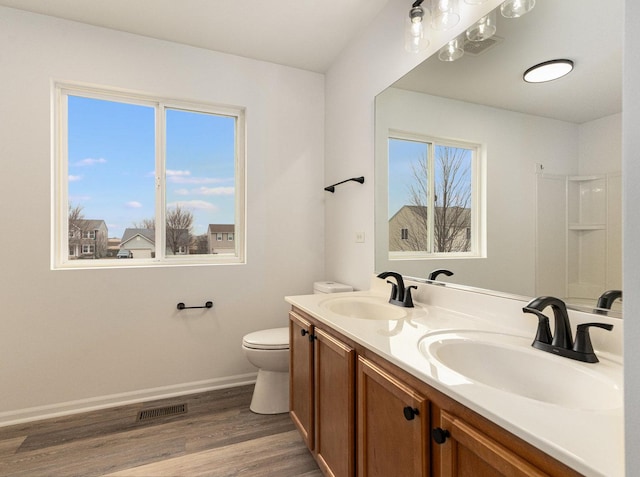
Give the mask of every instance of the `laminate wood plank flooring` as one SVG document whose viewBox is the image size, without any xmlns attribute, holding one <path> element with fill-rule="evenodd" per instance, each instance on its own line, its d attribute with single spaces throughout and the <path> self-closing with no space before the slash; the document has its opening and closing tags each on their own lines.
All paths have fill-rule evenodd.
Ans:
<svg viewBox="0 0 640 477">
<path fill-rule="evenodd" d="M 122 477 L 224 477 L 240 476 L 321 477 L 321 473 L 287 414 L 269 415 L 254 414 L 249 409 L 253 386 L 238 387 L 91 412 L 0 428 L 0 476 L 23 477 L 86 477 L 99 476 Z M 187 404 L 187 413 L 138 421 L 139 411 L 178 404 Z"/>
</svg>

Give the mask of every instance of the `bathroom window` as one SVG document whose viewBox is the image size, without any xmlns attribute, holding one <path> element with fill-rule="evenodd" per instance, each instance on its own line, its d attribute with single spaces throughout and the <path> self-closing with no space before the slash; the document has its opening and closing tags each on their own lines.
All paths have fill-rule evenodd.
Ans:
<svg viewBox="0 0 640 477">
<path fill-rule="evenodd" d="M 200 104 L 65 84 L 56 84 L 54 88 L 55 120 L 55 162 L 54 247 L 53 268 L 121 267 L 159 265 L 177 265 L 211 263 L 244 263 L 245 130 L 243 109 Z M 239 239 L 230 247 L 214 253 L 209 229 L 220 224 L 232 225 Z M 78 260 L 78 251 L 91 246 L 95 261 Z M 119 249 L 131 249 L 134 259 L 125 261 L 115 260 Z"/>
<path fill-rule="evenodd" d="M 480 242 L 480 166 L 479 162 L 480 146 L 456 141 L 449 141 L 398 133 L 388 138 L 389 242 L 389 259 L 430 258 L 437 256 L 462 257 L 479 256 Z"/>
</svg>

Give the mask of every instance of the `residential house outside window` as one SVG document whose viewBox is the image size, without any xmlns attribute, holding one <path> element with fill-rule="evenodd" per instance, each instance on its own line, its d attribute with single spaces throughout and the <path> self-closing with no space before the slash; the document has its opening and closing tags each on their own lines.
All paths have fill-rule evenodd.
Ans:
<svg viewBox="0 0 640 477">
<path fill-rule="evenodd" d="M 131 93 L 59 83 L 54 85 L 55 125 L 55 195 L 53 231 L 55 253 L 52 262 L 53 268 L 95 267 L 236 263 L 244 263 L 245 132 L 243 109 L 192 103 Z M 233 245 L 215 253 L 207 246 L 210 225 L 220 222 L 232 225 L 238 236 Z M 116 252 L 107 253 L 108 242 L 114 243 L 115 250 L 129 250 L 133 260 L 115 260 Z M 94 262 L 85 263 L 75 260 L 91 249 L 89 240 L 93 241 Z M 82 221 L 108 223 L 108 230 L 86 229 Z"/>
<path fill-rule="evenodd" d="M 480 145 L 449 140 L 429 138 L 405 133 L 392 133 L 388 140 L 389 239 L 389 259 L 426 258 L 445 255 L 449 258 L 462 258 L 477 257 L 481 255 L 484 228 L 479 220 L 482 216 L 481 203 Z"/>
</svg>

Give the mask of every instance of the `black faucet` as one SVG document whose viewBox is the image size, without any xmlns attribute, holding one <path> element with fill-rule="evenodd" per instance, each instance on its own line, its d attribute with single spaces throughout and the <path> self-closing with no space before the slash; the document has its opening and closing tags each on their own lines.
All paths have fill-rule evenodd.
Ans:
<svg viewBox="0 0 640 477">
<path fill-rule="evenodd" d="M 392 277 L 396 279 L 396 283 L 387 280 L 387 283 L 391 284 L 392 288 L 389 303 L 404 307 L 414 307 L 411 292 L 412 289 L 417 289 L 417 286 L 410 286 L 406 289 L 405 287 L 402 275 L 396 272 L 383 272 L 376 276 L 379 278 L 384 279 L 388 277 Z"/>
<path fill-rule="evenodd" d="M 598 299 L 596 307 L 602 309 L 610 309 L 614 301 L 619 298 L 622 299 L 622 290 L 608 290 L 603 293 Z"/>
<path fill-rule="evenodd" d="M 614 325 L 601 323 L 585 323 L 577 326 L 575 343 L 573 342 L 569 318 L 565 303 L 556 297 L 543 296 L 534 299 L 523 308 L 523 312 L 535 314 L 539 320 L 536 336 L 532 344 L 534 348 L 553 353 L 565 357 L 585 362 L 593 363 L 598 362 L 591 343 L 589 332 L 589 327 L 596 327 L 608 330 L 612 329 Z M 548 317 L 541 312 L 548 306 L 551 306 L 554 314 L 554 334 L 551 334 Z"/>
<path fill-rule="evenodd" d="M 437 279 L 437 277 L 441 274 L 443 274 L 449 277 L 455 274 L 449 270 L 445 269 L 437 269 L 435 270 L 434 270 L 430 273 L 429 274 L 427 278 L 429 281 L 433 281 Z"/>
</svg>

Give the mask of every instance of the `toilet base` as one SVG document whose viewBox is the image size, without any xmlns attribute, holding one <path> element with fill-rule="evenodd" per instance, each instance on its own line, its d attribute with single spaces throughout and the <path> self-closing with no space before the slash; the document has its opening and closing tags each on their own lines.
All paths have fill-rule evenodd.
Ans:
<svg viewBox="0 0 640 477">
<path fill-rule="evenodd" d="M 260 369 L 257 378 L 250 407 L 251 411 L 257 414 L 276 414 L 289 412 L 289 372 L 283 372 L 269 371 Z"/>
</svg>

